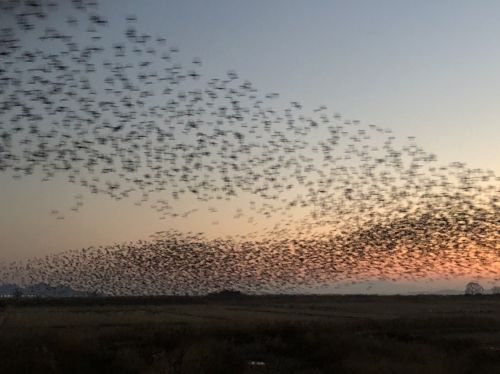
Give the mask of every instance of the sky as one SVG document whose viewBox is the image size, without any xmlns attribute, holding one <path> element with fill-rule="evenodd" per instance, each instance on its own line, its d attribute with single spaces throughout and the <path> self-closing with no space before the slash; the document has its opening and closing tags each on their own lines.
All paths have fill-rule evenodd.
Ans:
<svg viewBox="0 0 500 374">
<path fill-rule="evenodd" d="M 454 161 L 464 162 L 471 168 L 488 169 L 500 174 L 497 142 L 500 137 L 498 96 L 500 49 L 500 26 L 497 19 L 500 9 L 497 1 L 335 1 L 214 1 L 196 0 L 174 1 L 146 0 L 140 1 L 103 1 L 98 11 L 108 19 L 110 25 L 101 32 L 112 41 L 126 27 L 125 16 L 137 14 L 137 28 L 150 35 L 166 37 L 168 45 L 179 47 L 178 60 L 187 65 L 196 57 L 202 60 L 202 80 L 211 77 L 224 77 L 228 70 L 234 70 L 241 79 L 248 80 L 263 93 L 277 92 L 281 95 L 271 103 L 276 108 L 286 108 L 292 100 L 300 102 L 306 114 L 325 104 L 329 114 L 341 113 L 342 117 L 391 129 L 398 140 L 413 136 L 422 148 L 437 155 L 438 163 L 444 165 Z M 243 234 L 272 226 L 279 216 L 267 220 L 257 219 L 249 225 L 237 223 L 234 216 L 242 202 L 217 202 L 218 215 L 216 219 L 205 208 L 186 217 L 159 219 L 157 212 L 148 208 L 150 201 L 135 205 L 140 198 L 117 201 L 103 195 L 93 195 L 78 186 L 67 183 L 67 177 L 60 175 L 44 183 L 40 173 L 15 181 L 9 172 L 0 173 L 0 259 L 8 262 L 24 260 L 73 249 L 145 239 L 154 232 L 171 228 L 183 231 L 204 232 L 210 237 Z M 182 213 L 197 208 L 196 201 L 187 199 L 175 207 Z M 75 212 L 70 210 L 80 198 L 85 204 Z M 56 219 L 53 210 L 58 210 L 65 219 Z M 246 205 L 253 196 L 240 196 Z"/>
</svg>

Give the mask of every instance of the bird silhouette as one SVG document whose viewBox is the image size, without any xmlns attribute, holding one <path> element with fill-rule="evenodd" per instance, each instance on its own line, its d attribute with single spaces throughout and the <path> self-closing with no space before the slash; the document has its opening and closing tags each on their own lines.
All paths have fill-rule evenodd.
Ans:
<svg viewBox="0 0 500 374">
<path fill-rule="evenodd" d="M 297 291 L 305 287 L 320 288 L 337 282 L 370 279 L 420 279 L 445 273 L 460 276 L 481 272 L 498 278 L 494 262 L 498 257 L 499 213 L 499 179 L 491 170 L 471 169 L 461 162 L 439 165 L 435 154 L 423 150 L 412 135 L 399 147 L 391 130 L 343 118 L 339 112 L 330 113 L 325 104 L 309 112 L 296 100 L 283 110 L 273 109 L 272 102 L 281 96 L 276 92 L 264 93 L 230 69 L 224 77 L 204 79 L 202 59 L 196 56 L 184 67 L 178 58 L 179 48 L 163 37 L 140 33 L 136 15 L 128 15 L 120 40 L 110 40 L 102 31 L 111 22 L 98 11 L 98 3 L 73 0 L 68 14 L 54 4 L 35 0 L 3 2 L 0 36 L 0 172 L 15 179 L 32 178 L 35 171 L 43 172 L 42 182 L 61 174 L 91 194 L 103 194 L 119 201 L 140 197 L 137 206 L 158 197 L 150 206 L 160 218 L 186 219 L 206 208 L 207 212 L 216 216 L 218 201 L 242 202 L 231 218 L 256 226 L 260 219 L 278 218 L 274 226 L 229 239 L 207 239 L 203 235 L 170 231 L 155 234 L 148 241 L 71 251 L 30 260 L 27 265 L 3 264 L 0 272 L 3 282 L 27 283 L 35 280 L 113 295 L 204 293 L 229 288 L 250 292 Z M 201 209 L 176 210 L 187 197 L 196 198 Z M 67 19 L 67 30 L 41 26 L 55 19 Z M 77 214 L 85 204 L 81 193 L 70 210 Z M 57 220 L 70 219 L 56 208 L 50 212 Z M 220 219 L 212 219 L 211 224 L 220 225 Z M 32 36 L 38 43 L 25 42 Z"/>
</svg>

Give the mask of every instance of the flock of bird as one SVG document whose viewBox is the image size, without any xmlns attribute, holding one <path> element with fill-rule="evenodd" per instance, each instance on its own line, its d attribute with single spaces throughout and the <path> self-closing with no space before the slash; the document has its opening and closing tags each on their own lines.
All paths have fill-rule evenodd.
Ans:
<svg viewBox="0 0 500 374">
<path fill-rule="evenodd" d="M 46 181 L 61 173 L 71 183 L 96 194 L 106 194 L 117 201 L 139 197 L 138 205 L 150 202 L 161 218 L 194 215 L 198 210 L 179 211 L 184 200 L 193 198 L 210 212 L 217 212 L 217 201 L 245 201 L 249 205 L 238 208 L 233 218 L 253 221 L 278 216 L 274 226 L 239 237 L 210 240 L 199 234 L 168 231 L 157 233 L 148 241 L 64 252 L 19 263 L 0 263 L 0 281 L 27 284 L 38 282 L 68 285 L 77 290 L 94 290 L 108 295 L 143 294 L 198 294 L 229 288 L 259 293 L 294 290 L 369 279 L 433 279 L 442 275 L 499 278 L 496 267 L 500 242 L 499 183 L 494 171 L 468 168 L 461 162 L 438 166 L 437 156 L 422 149 L 412 136 L 402 142 L 388 129 L 344 119 L 323 105 L 309 113 L 296 100 L 287 107 L 273 110 L 272 103 L 280 106 L 277 93 L 261 94 L 254 85 L 231 70 L 223 78 L 203 79 L 201 58 L 193 58 L 186 67 L 176 61 L 178 48 L 168 45 L 166 38 L 140 33 L 136 16 L 127 16 L 121 40 L 108 40 L 104 31 L 111 26 L 94 1 L 74 0 L 70 4 L 38 0 L 13 0 L 2 2 L 0 41 L 0 171 L 14 178 L 32 178 L 40 171 Z M 81 193 L 71 209 L 77 212 L 85 205 Z M 67 22 L 58 29 L 51 26 L 65 13 Z M 56 208 L 51 213 L 59 219 L 66 217 Z"/>
</svg>

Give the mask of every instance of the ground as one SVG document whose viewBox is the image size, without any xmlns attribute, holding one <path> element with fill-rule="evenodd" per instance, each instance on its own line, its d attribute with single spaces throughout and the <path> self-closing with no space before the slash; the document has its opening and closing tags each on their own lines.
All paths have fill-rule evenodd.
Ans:
<svg viewBox="0 0 500 374">
<path fill-rule="evenodd" d="M 0 372 L 17 373 L 215 373 L 411 373 L 473 373 L 500 372 L 500 296 L 252 296 L 228 295 L 216 298 L 154 298 L 7 300 L 0 310 L 0 357 L 4 357 Z"/>
</svg>

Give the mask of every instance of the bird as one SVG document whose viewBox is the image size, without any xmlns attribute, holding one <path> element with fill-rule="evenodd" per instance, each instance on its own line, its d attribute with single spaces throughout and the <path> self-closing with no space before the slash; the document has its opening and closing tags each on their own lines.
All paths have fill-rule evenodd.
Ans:
<svg viewBox="0 0 500 374">
<path fill-rule="evenodd" d="M 242 202 L 230 219 L 248 222 L 251 231 L 242 237 L 207 239 L 204 235 L 171 231 L 158 233 L 146 241 L 64 252 L 30 260 L 29 265 L 3 264 L 0 273 L 4 282 L 20 279 L 67 285 L 79 290 L 94 290 L 107 295 L 200 294 L 228 288 L 250 292 L 298 291 L 308 287 L 315 289 L 341 282 L 369 279 L 426 278 L 444 271 L 461 277 L 480 268 L 496 275 L 492 259 L 498 258 L 499 178 L 492 171 L 468 168 L 465 163 L 438 164 L 438 156 L 421 148 L 412 135 L 400 145 L 390 129 L 343 118 L 339 112 L 330 113 L 326 104 L 309 111 L 298 101 L 289 101 L 285 109 L 272 108 L 280 93 L 261 93 L 257 87 L 230 68 L 224 76 L 205 79 L 200 56 L 183 63 L 178 48 L 163 37 L 140 32 L 137 16 L 128 14 L 121 39 L 111 40 L 103 31 L 111 21 L 86 2 L 72 1 L 72 13 L 60 18 L 62 10 L 37 2 L 13 2 L 4 10 L 13 18 L 13 25 L 0 29 L 0 172 L 17 180 L 34 177 L 34 171 L 42 172 L 42 182 L 61 174 L 88 193 L 149 207 L 158 213 L 158 219 L 189 219 L 204 211 L 216 216 L 211 224 L 221 226 L 219 201 Z M 56 18 L 67 20 L 72 35 L 40 25 Z M 197 199 L 200 209 L 178 209 L 188 197 Z M 70 210 L 77 214 L 85 204 L 82 192 Z M 277 218 L 275 225 L 255 231 L 259 221 Z M 50 210 L 56 220 L 72 219 L 60 209 Z M 39 43 L 22 43 L 28 34 L 38 38 Z"/>
</svg>

